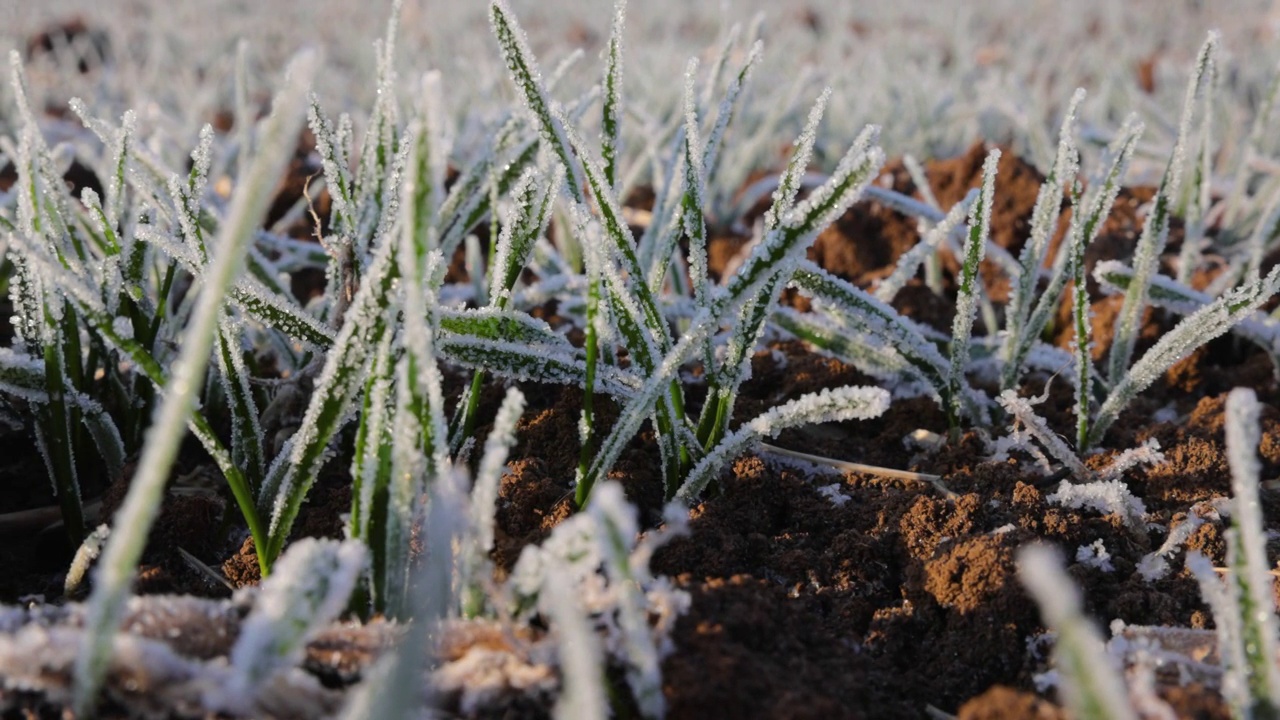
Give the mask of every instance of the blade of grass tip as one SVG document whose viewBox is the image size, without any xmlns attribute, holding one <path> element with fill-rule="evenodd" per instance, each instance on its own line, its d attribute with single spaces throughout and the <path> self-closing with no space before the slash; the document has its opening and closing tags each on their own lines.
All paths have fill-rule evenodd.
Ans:
<svg viewBox="0 0 1280 720">
<path fill-rule="evenodd" d="M 1180 250 L 1176 278 L 1181 283 L 1188 284 L 1193 273 L 1200 265 L 1202 258 L 1202 246 L 1205 236 L 1205 223 L 1212 204 L 1211 190 L 1214 146 L 1212 132 L 1213 101 L 1217 77 L 1216 68 L 1211 64 L 1202 102 L 1198 160 L 1195 165 L 1184 211 L 1185 227 L 1184 239 Z"/>
<path fill-rule="evenodd" d="M 686 67 L 684 104 L 685 114 L 684 153 L 684 191 L 680 208 L 685 234 L 688 238 L 689 248 L 689 271 L 696 307 L 707 307 L 708 278 L 707 241 L 706 224 L 704 216 L 704 181 L 698 124 L 694 99 L 694 81 L 698 64 L 696 58 L 691 58 Z"/>
<path fill-rule="evenodd" d="M 1248 318 L 1271 297 L 1280 291 L 1280 265 L 1265 278 L 1229 291 L 1210 304 L 1187 316 L 1168 332 L 1115 384 L 1095 416 L 1090 434 L 1090 444 L 1098 443 L 1124 407 L 1139 393 L 1156 381 L 1168 368 L 1188 355 L 1196 348 L 1227 332 L 1236 324 Z"/>
<path fill-rule="evenodd" d="M 964 376 L 971 354 L 970 341 L 977 308 L 977 299 L 982 290 L 980 286 L 979 267 L 984 255 L 990 228 L 995 178 L 1001 153 L 998 149 L 991 149 L 984 163 L 982 192 L 969 215 L 969 233 L 963 249 L 963 263 L 961 268 L 950 352 L 948 381 L 949 406 L 947 410 L 951 442 L 958 442 L 960 435 L 960 416 L 968 385 Z"/>
<path fill-rule="evenodd" d="M 1237 387 L 1229 393 L 1226 404 L 1225 434 L 1228 460 L 1231 469 L 1233 493 L 1232 531 L 1229 535 L 1228 558 L 1232 572 L 1228 581 L 1236 584 L 1240 607 L 1241 635 L 1246 661 L 1247 685 L 1252 706 L 1267 716 L 1280 709 L 1280 671 L 1277 667 L 1277 633 L 1272 579 L 1266 551 L 1267 534 L 1264 526 L 1258 488 L 1261 470 L 1257 452 L 1260 440 L 1260 408 L 1254 390 Z"/>
<path fill-rule="evenodd" d="M 540 81 L 540 73 L 523 31 L 507 3 L 502 0 L 496 0 L 490 4 L 490 21 L 502 55 L 512 79 L 539 131 L 543 142 L 548 145 L 566 167 L 568 174 L 567 189 L 576 203 L 585 204 L 586 200 L 578 166 L 571 154 L 569 144 L 561 124 L 552 114 L 550 102 Z"/>
<path fill-rule="evenodd" d="M 1114 339 L 1110 349 L 1107 377 L 1112 384 L 1118 383 L 1128 368 L 1137 339 L 1141 317 L 1151 279 L 1158 272 L 1158 263 L 1167 239 L 1172 208 L 1180 194 L 1187 144 L 1196 100 L 1207 76 L 1211 75 L 1219 42 L 1219 33 L 1211 31 L 1199 53 L 1186 90 L 1177 138 L 1156 194 L 1151 212 L 1145 223 L 1135 251 L 1133 260 L 1134 278 L 1127 291 L 1117 320 Z"/>
<path fill-rule="evenodd" d="M 1011 363 L 1022 340 L 1022 334 L 1033 307 L 1033 302 L 1050 241 L 1060 213 L 1065 191 L 1074 184 L 1079 168 L 1079 155 L 1074 138 L 1078 110 L 1085 97 L 1084 89 L 1076 89 L 1060 129 L 1058 147 L 1053 166 L 1040 189 L 1032 212 L 1030 236 L 1019 257 L 1020 270 L 1006 312 L 1006 332 L 1001 352 L 1004 365 L 1002 376 L 1002 389 L 1014 387 L 1019 369 Z"/>
<path fill-rule="evenodd" d="M 745 62 L 731 82 L 720 104 L 715 122 L 708 137 L 702 158 L 702 172 L 706 178 L 719 177 L 718 166 L 723 137 L 734 116 L 738 100 L 742 95 L 755 67 L 763 55 L 763 43 L 757 40 L 753 45 Z"/>
<path fill-rule="evenodd" d="M 1104 640 L 1082 612 L 1080 593 L 1063 569 L 1061 555 L 1055 550 L 1043 545 L 1030 545 L 1018 552 L 1019 577 L 1039 606 L 1046 625 L 1057 633 L 1053 654 L 1056 666 L 1060 674 L 1062 695 L 1073 716 L 1082 720 L 1137 720 L 1121 680 L 1123 674 L 1106 651 Z"/>
<path fill-rule="evenodd" d="M 626 0 L 615 0 L 611 33 L 605 53 L 606 61 L 603 82 L 604 99 L 602 107 L 602 144 L 601 151 L 606 182 L 616 191 L 618 187 L 617 161 L 620 150 L 621 131 L 620 130 L 622 96 L 623 51 L 626 4 Z"/>
<path fill-rule="evenodd" d="M 243 184 L 238 189 L 220 233 L 216 255 L 204 278 L 196 308 L 183 337 L 182 348 L 126 498 L 116 517 L 116 530 L 105 549 L 87 611 L 83 647 L 76 660 L 74 679 L 76 715 L 90 717 L 105 675 L 115 634 L 129 593 L 132 577 L 159 505 L 186 423 L 191 417 L 217 329 L 224 294 L 241 267 L 254 231 L 264 217 L 271 195 L 270 190 L 282 172 L 301 124 L 305 95 L 319 62 L 313 50 L 296 56 L 287 69 L 285 84 L 275 99 L 274 110 L 264 126 L 262 151 L 254 160 Z"/>
<path fill-rule="evenodd" d="M 333 230 L 340 234 L 354 235 L 355 231 L 353 190 L 349 171 L 345 163 L 339 156 L 340 150 L 338 141 L 329 119 L 320 106 L 318 97 L 313 94 L 309 99 L 308 123 L 316 141 L 316 149 L 320 157 L 325 175 L 326 184 L 330 191 L 331 205 L 330 217 Z"/>
</svg>

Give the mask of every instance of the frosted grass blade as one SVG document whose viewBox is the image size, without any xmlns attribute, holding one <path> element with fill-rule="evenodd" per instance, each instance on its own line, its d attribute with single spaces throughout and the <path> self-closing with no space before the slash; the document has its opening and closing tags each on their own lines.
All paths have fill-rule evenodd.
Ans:
<svg viewBox="0 0 1280 720">
<path fill-rule="evenodd" d="M 1148 294 L 1148 303 L 1179 315 L 1189 315 L 1212 303 L 1214 298 L 1163 276 L 1156 276 L 1152 281 Z M 1257 312 L 1230 328 L 1232 332 L 1264 349 L 1276 360 L 1280 360 L 1280 322 L 1262 312 Z M 1106 261 L 1096 264 L 1094 275 L 1102 290 L 1109 293 L 1124 292 L 1132 278 L 1132 270 L 1120 262 Z"/>
<path fill-rule="evenodd" d="M 1118 383 L 1127 370 L 1137 338 L 1141 316 L 1151 278 L 1157 274 L 1159 258 L 1163 251 L 1167 238 L 1173 203 L 1177 202 L 1181 188 L 1183 168 L 1195 101 L 1206 81 L 1213 73 L 1219 38 L 1217 32 L 1211 32 L 1199 53 L 1186 90 L 1176 142 L 1157 191 L 1151 212 L 1144 225 L 1133 259 L 1134 278 L 1126 292 L 1123 304 L 1116 322 L 1115 334 L 1108 358 L 1107 378 L 1113 384 Z"/>
<path fill-rule="evenodd" d="M 263 581 L 253 608 L 245 619 L 239 636 L 229 653 L 231 674 L 224 689 L 226 697 L 237 698 L 249 703 L 274 673 L 294 666 L 304 657 L 306 639 L 335 619 L 346 605 L 366 562 L 366 552 L 362 543 L 305 538 L 298 541 L 281 557 L 274 574 Z"/>
<path fill-rule="evenodd" d="M 1098 443 L 1124 407 L 1139 393 L 1153 383 L 1170 367 L 1198 347 L 1227 332 L 1231 327 L 1247 318 L 1280 289 L 1280 267 L 1276 267 L 1267 277 L 1228 292 L 1210 304 L 1186 317 L 1160 339 L 1112 388 L 1110 393 L 1099 409 L 1090 432 L 1090 444 Z"/>
<path fill-rule="evenodd" d="M 1144 127 L 1132 114 L 1126 121 L 1105 154 L 1103 165 L 1106 169 L 1103 174 L 1092 179 L 1090 186 L 1097 189 L 1086 195 L 1083 213 L 1073 213 L 1071 226 L 1068 231 L 1067 248 L 1078 244 L 1089 245 L 1096 238 L 1118 195 L 1124 177 Z M 1020 341 L 1014 354 L 1006 360 L 1004 377 L 1017 377 L 1031 349 L 1056 311 L 1067 281 L 1069 252 L 1061 252 L 1055 258 L 1048 285 L 1019 333 Z"/>
<path fill-rule="evenodd" d="M 605 178 L 610 187 L 616 191 L 618 187 L 618 176 L 617 165 L 621 136 L 620 126 L 622 102 L 623 42 L 623 33 L 625 24 L 626 0 L 615 0 L 611 33 L 605 53 L 605 66 L 603 82 L 602 127 L 602 146 L 603 170 Z"/>
<path fill-rule="evenodd" d="M 863 387 L 842 387 L 808 394 L 772 409 L 750 421 L 728 436 L 699 461 L 676 494 L 676 498 L 689 505 L 694 503 L 708 484 L 723 467 L 756 442 L 764 438 L 776 438 L 781 431 L 798 425 L 875 418 L 889 408 L 889 393 L 883 389 Z"/>
<path fill-rule="evenodd" d="M 543 142 L 549 146 L 568 170 L 568 191 L 576 203 L 585 204 L 586 198 L 581 189 L 582 183 L 578 166 L 573 160 L 561 121 L 553 116 L 550 102 L 540 80 L 540 74 L 523 32 L 505 1 L 497 0 L 490 4 L 489 18 L 508 70 L 530 113 L 537 124 Z"/>
<path fill-rule="evenodd" d="M 116 518 L 116 531 L 105 548 L 88 608 L 83 652 L 78 656 L 75 669 L 75 705 L 78 716 L 91 716 L 107 667 L 112 642 L 145 540 L 158 511 L 164 487 L 187 421 L 191 418 L 216 335 L 224 294 L 244 262 L 245 254 L 270 199 L 269 189 L 282 171 L 302 119 L 306 93 L 319 61 L 312 51 L 295 56 L 286 71 L 284 86 L 275 98 L 274 109 L 263 130 L 263 151 L 255 158 L 235 196 L 221 231 L 214 260 L 202 279 L 204 284 L 187 327 L 181 352 L 166 387 L 166 394 L 148 437 L 130 489 Z"/>
<path fill-rule="evenodd" d="M 949 362 L 925 336 L 914 322 L 901 316 L 890 306 L 851 284 L 806 261 L 802 263 L 792 279 L 792 284 L 819 302 L 819 314 L 833 316 L 847 329 L 850 337 L 865 335 L 878 339 L 893 349 L 910 367 L 913 375 L 926 382 L 948 406 L 951 391 L 947 381 L 949 374 Z"/>
<path fill-rule="evenodd" d="M 1253 389 L 1237 388 L 1229 393 L 1226 404 L 1225 438 L 1229 465 L 1231 469 L 1233 494 L 1232 528 L 1228 532 L 1228 563 L 1231 573 L 1227 581 L 1235 584 L 1239 603 L 1240 637 L 1246 663 L 1245 671 L 1249 699 L 1256 717 L 1265 717 L 1280 710 L 1280 671 L 1277 667 L 1278 652 L 1273 583 L 1266 550 L 1267 538 L 1259 495 L 1261 468 L 1257 452 L 1261 438 L 1260 427 L 1260 407 Z"/>
<path fill-rule="evenodd" d="M 1004 363 L 1002 371 L 1002 389 L 1008 389 L 1015 385 L 1020 368 L 1012 362 L 1024 340 L 1025 330 L 1032 311 L 1038 282 L 1048 249 L 1061 209 L 1064 192 L 1069 192 L 1074 184 L 1079 170 L 1079 155 L 1074 138 L 1078 110 L 1085 97 L 1084 89 L 1077 89 L 1073 95 L 1059 133 L 1059 142 L 1054 164 L 1039 191 L 1032 211 L 1030 235 L 1019 257 L 1020 272 L 1016 278 L 1006 311 L 1006 332 L 1001 350 Z"/>
<path fill-rule="evenodd" d="M 959 441 L 959 422 L 967 383 L 964 377 L 971 354 L 970 343 L 978 298 L 981 292 L 979 266 L 984 256 L 990 233 L 991 209 L 994 196 L 994 185 L 1000 153 L 999 149 L 992 149 L 984 162 L 982 191 L 969 216 L 969 233 L 962 252 L 963 261 L 959 278 L 955 317 L 953 324 L 947 383 L 949 405 L 947 410 L 952 443 Z"/>
</svg>

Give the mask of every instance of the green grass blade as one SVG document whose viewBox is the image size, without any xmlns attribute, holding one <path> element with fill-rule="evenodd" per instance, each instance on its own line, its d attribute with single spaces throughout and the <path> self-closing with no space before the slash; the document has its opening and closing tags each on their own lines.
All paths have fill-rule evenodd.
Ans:
<svg viewBox="0 0 1280 720">
<path fill-rule="evenodd" d="M 967 394 L 968 383 L 965 377 L 971 353 L 970 343 L 979 297 L 982 291 L 979 271 L 989 237 L 995 178 L 1001 153 L 998 149 L 991 149 L 984 163 L 982 192 L 969 214 L 969 233 L 962 251 L 963 260 L 959 277 L 955 319 L 953 323 L 947 381 L 949 404 L 947 411 L 952 443 L 959 440 L 959 423 L 964 398 Z"/>
</svg>

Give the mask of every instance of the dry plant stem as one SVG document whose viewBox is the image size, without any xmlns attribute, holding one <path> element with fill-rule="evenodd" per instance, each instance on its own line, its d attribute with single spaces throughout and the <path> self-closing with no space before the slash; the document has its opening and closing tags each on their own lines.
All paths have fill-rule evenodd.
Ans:
<svg viewBox="0 0 1280 720">
<path fill-rule="evenodd" d="M 929 484 L 947 499 L 954 499 L 959 496 L 945 485 L 942 476 L 863 464 L 820 456 L 782 448 L 768 443 L 760 443 L 760 448 L 769 453 L 797 459 L 853 473 L 868 474 L 891 479 L 899 479 Z"/>
</svg>

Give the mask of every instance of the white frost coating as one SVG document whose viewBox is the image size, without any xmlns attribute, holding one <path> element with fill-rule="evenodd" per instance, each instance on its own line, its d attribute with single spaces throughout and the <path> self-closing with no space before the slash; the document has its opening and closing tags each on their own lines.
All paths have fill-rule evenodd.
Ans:
<svg viewBox="0 0 1280 720">
<path fill-rule="evenodd" d="M 774 438 L 783 430 L 798 425 L 875 418 L 888 409 L 890 398 L 888 392 L 880 388 L 858 387 L 841 387 L 808 394 L 771 409 L 750 421 L 728 436 L 715 448 L 708 452 L 691 471 L 677 494 L 678 499 L 688 504 L 695 502 L 705 487 L 721 468 L 761 438 Z"/>
<path fill-rule="evenodd" d="M 1080 593 L 1063 570 L 1061 557 L 1057 551 L 1046 546 L 1037 544 L 1022 548 L 1018 554 L 1019 577 L 1038 604 L 1047 626 L 1057 632 L 1053 655 L 1059 676 L 1059 687 L 1067 707 L 1085 717 L 1096 717 L 1082 712 L 1090 708 L 1113 720 L 1138 720 L 1129 703 L 1121 680 L 1123 672 L 1107 652 L 1103 638 L 1082 612 Z"/>
<path fill-rule="evenodd" d="M 1153 466 L 1163 462 L 1165 458 L 1161 450 L 1157 438 L 1149 438 L 1136 448 L 1129 448 L 1123 451 L 1106 467 L 1096 474 L 1097 479 L 1105 481 L 1117 480 L 1130 469 L 1140 466 Z"/>
<path fill-rule="evenodd" d="M 229 655 L 232 674 L 226 688 L 226 695 L 249 703 L 276 671 L 293 666 L 301 659 L 308 636 L 328 624 L 344 609 L 366 561 L 366 550 L 362 543 L 355 541 L 336 541 L 305 538 L 294 543 L 276 564 L 273 573 L 263 581 L 253 609 L 245 620 L 241 633 Z"/>
<path fill-rule="evenodd" d="M 1073 476 L 1083 479 L 1092 478 L 1093 474 L 1077 457 L 1063 439 L 1049 428 L 1046 420 L 1035 412 L 1033 406 L 1041 403 L 1048 399 L 1049 388 L 1047 386 L 1043 395 L 1030 399 L 1019 397 L 1016 390 L 1010 389 L 1003 392 L 997 399 L 1002 408 L 1012 416 L 1014 421 L 1012 431 L 1015 437 L 1019 437 L 1019 428 L 1023 429 L 1044 447 L 1055 460 L 1070 469 Z"/>
<path fill-rule="evenodd" d="M 1197 529 L 1207 521 L 1217 521 L 1222 518 L 1213 503 L 1201 501 L 1192 506 L 1188 512 L 1184 521 L 1170 530 L 1165 542 L 1155 551 L 1144 556 L 1137 565 L 1137 571 L 1147 582 L 1153 582 L 1166 576 L 1170 568 L 1167 559 L 1174 551 L 1181 548 Z"/>
<path fill-rule="evenodd" d="M 1228 561 L 1232 574 L 1229 580 L 1238 589 L 1242 626 L 1249 664 L 1249 686 L 1253 701 L 1272 703 L 1280 697 L 1280 671 L 1277 667 L 1277 631 L 1272 576 L 1266 550 L 1267 537 L 1264 527 L 1258 489 L 1261 467 L 1257 452 L 1260 440 L 1260 409 L 1254 390 L 1237 387 L 1229 393 L 1226 403 L 1225 420 L 1226 449 L 1232 476 L 1233 500 L 1233 527 L 1228 533 Z"/>
<path fill-rule="evenodd" d="M 839 483 L 835 483 L 817 487 L 819 493 L 837 507 L 840 507 L 849 502 L 850 498 L 841 492 L 842 485 Z"/>
<path fill-rule="evenodd" d="M 1102 538 L 1089 545 L 1083 545 L 1078 548 L 1075 557 L 1076 561 L 1089 567 L 1097 569 L 1103 572 L 1113 572 L 1115 568 L 1111 562 L 1111 555 L 1106 549 Z"/>
<path fill-rule="evenodd" d="M 1128 527 L 1137 532 L 1144 532 L 1146 508 L 1142 500 L 1134 496 L 1126 485 L 1119 480 L 1105 481 L 1098 481 L 1082 484 L 1073 484 L 1064 480 L 1059 485 L 1055 493 L 1048 495 L 1045 499 L 1050 502 L 1074 509 L 1091 509 L 1107 514 L 1115 513 L 1119 515 Z"/>
</svg>

